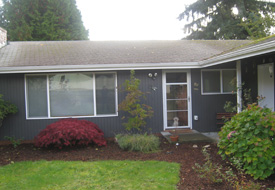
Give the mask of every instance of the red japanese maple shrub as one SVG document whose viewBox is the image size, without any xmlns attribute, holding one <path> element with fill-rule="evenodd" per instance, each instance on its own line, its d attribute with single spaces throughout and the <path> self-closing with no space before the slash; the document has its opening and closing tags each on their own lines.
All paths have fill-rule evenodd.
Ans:
<svg viewBox="0 0 275 190">
<path fill-rule="evenodd" d="M 102 130 L 95 124 L 91 122 L 86 120 L 70 119 L 63 119 L 49 125 L 43 130 L 35 137 L 35 147 L 56 147 L 61 148 L 66 146 L 81 145 L 95 144 L 99 146 L 106 146 L 106 141 L 104 138 L 104 134 Z"/>
</svg>

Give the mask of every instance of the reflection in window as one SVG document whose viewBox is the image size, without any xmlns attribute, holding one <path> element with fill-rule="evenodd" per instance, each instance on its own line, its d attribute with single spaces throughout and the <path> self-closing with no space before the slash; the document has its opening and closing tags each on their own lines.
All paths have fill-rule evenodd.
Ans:
<svg viewBox="0 0 275 190">
<path fill-rule="evenodd" d="M 60 117 L 83 116 L 106 115 L 112 115 L 116 114 L 116 75 L 113 73 L 97 73 L 84 72 L 80 73 L 64 73 L 45 75 L 30 75 L 26 76 L 27 108 L 29 118 L 42 117 Z"/>
<path fill-rule="evenodd" d="M 49 79 L 50 83 L 49 87 L 50 89 L 50 104 L 51 110 L 50 112 L 52 117 L 69 116 L 79 116 L 92 115 L 94 114 L 93 101 L 93 74 L 69 73 L 71 74 L 61 74 L 49 75 Z"/>
<path fill-rule="evenodd" d="M 116 106 L 115 95 L 115 75 L 113 74 L 96 74 L 96 100 L 97 110 L 97 114 L 106 114 L 115 113 Z"/>
<path fill-rule="evenodd" d="M 46 117 L 48 116 L 47 107 L 47 77 L 45 76 L 36 75 L 32 76 L 28 76 L 26 77 L 27 83 L 27 97 L 28 115 L 30 117 Z"/>
<path fill-rule="evenodd" d="M 230 93 L 236 89 L 236 70 L 231 69 L 229 70 L 220 70 L 202 71 L 202 92 L 206 94 L 209 93 Z"/>
<path fill-rule="evenodd" d="M 206 93 L 219 93 L 220 91 L 220 71 L 206 71 L 208 72 L 203 72 L 203 92 Z"/>
</svg>

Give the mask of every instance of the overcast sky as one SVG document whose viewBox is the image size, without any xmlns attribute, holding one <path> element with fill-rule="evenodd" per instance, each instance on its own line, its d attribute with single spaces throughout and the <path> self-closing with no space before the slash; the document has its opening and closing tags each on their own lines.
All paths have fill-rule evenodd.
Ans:
<svg viewBox="0 0 275 190">
<path fill-rule="evenodd" d="M 179 21 L 177 18 L 180 13 L 184 11 L 186 5 L 194 2 L 197 0 L 76 0 L 78 7 L 81 12 L 83 21 L 85 26 L 90 32 L 90 40 L 178 40 L 185 36 L 182 29 L 184 25 L 183 21 Z"/>
<path fill-rule="evenodd" d="M 183 29 L 184 22 L 177 19 L 179 14 L 184 11 L 186 5 L 195 2 L 196 0 L 77 0 L 77 5 L 82 15 L 82 19 L 86 28 L 90 30 L 90 40 L 178 40 L 184 37 Z M 0 6 L 2 2 L 0 1 Z"/>
</svg>

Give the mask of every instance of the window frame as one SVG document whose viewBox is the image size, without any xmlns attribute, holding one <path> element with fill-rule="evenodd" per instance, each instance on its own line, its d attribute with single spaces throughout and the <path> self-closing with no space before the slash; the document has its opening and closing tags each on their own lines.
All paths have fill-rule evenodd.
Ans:
<svg viewBox="0 0 275 190">
<path fill-rule="evenodd" d="M 233 71 L 238 72 L 235 70 L 237 69 L 202 69 L 201 72 L 201 94 L 204 95 L 211 95 L 226 94 L 236 94 L 235 90 L 233 93 L 231 92 L 224 92 L 223 83 L 223 71 Z M 203 72 L 210 72 L 212 71 L 219 71 L 220 75 L 219 80 L 220 78 L 219 84 L 220 82 L 220 92 L 204 92 L 203 81 L 204 83 L 203 78 L 204 80 L 203 76 Z M 237 77 L 237 72 L 236 74 Z"/>
<path fill-rule="evenodd" d="M 118 97 L 117 78 L 117 72 L 93 72 L 88 71 L 84 72 L 61 72 L 56 73 L 52 72 L 53 73 L 42 73 L 30 74 L 26 74 L 24 75 L 25 95 L 25 107 L 26 119 L 29 120 L 49 119 L 53 119 L 72 118 L 81 118 L 100 117 L 113 117 L 118 116 Z M 52 117 L 50 111 L 51 106 L 50 105 L 50 96 L 49 75 L 57 74 L 61 74 L 64 73 L 64 74 L 71 73 L 91 73 L 93 76 L 93 85 L 94 89 L 93 92 L 93 96 L 94 106 L 93 104 L 94 110 L 94 115 L 76 116 L 62 116 Z M 47 116 L 43 117 L 33 117 L 29 116 L 28 97 L 28 92 L 27 77 L 29 76 L 46 76 L 47 99 Z M 115 82 L 115 113 L 113 114 L 102 114 L 98 115 L 97 113 L 96 106 L 96 74 L 114 74 Z"/>
</svg>

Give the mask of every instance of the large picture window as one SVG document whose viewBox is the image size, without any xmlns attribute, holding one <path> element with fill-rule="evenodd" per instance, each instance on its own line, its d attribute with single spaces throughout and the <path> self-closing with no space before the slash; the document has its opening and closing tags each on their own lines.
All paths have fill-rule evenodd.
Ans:
<svg viewBox="0 0 275 190">
<path fill-rule="evenodd" d="M 26 92 L 27 118 L 45 118 L 68 117 L 94 116 L 109 115 L 116 115 L 117 106 L 116 79 L 116 73 L 100 73 L 82 72 L 80 73 L 65 73 L 33 75 L 26 75 Z"/>
<path fill-rule="evenodd" d="M 202 94 L 222 94 L 231 93 L 236 90 L 236 70 L 234 69 L 225 69 L 221 70 L 202 70 L 201 74 L 202 78 Z"/>
</svg>

